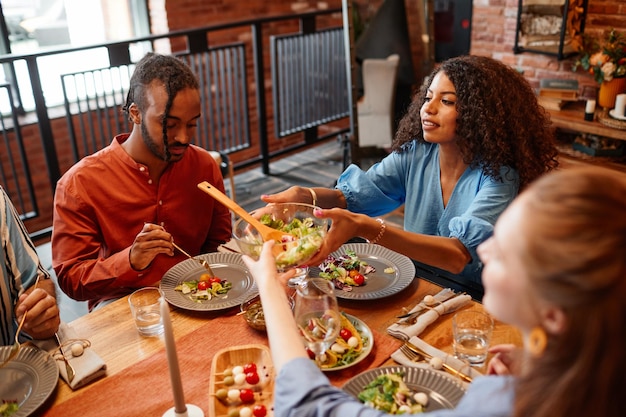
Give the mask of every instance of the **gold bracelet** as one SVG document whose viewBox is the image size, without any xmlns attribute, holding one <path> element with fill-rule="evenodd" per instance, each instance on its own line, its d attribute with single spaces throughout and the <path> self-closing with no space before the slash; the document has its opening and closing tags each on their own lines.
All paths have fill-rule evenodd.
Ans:
<svg viewBox="0 0 626 417">
<path fill-rule="evenodd" d="M 370 240 L 366 239 L 368 243 L 373 244 L 377 244 L 383 236 L 386 230 L 386 225 L 385 221 L 381 218 L 377 218 L 376 221 L 380 223 L 380 229 L 378 234 L 374 239 Z"/>
<path fill-rule="evenodd" d="M 317 205 L 317 197 L 316 193 L 312 188 L 308 188 L 309 191 L 311 195 L 312 199 L 312 205 L 315 206 Z"/>
</svg>

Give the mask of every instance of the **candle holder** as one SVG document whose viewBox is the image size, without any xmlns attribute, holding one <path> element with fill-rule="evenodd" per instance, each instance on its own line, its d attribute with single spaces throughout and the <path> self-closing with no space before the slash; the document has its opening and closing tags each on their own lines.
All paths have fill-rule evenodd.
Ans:
<svg viewBox="0 0 626 417">
<path fill-rule="evenodd" d="M 175 406 L 166 411 L 163 415 L 163 417 L 204 417 L 204 412 L 197 406 L 190 404 L 186 404 L 187 408 L 185 412 L 179 413 L 175 411 Z"/>
<path fill-rule="evenodd" d="M 174 338 L 172 325 L 169 308 L 168 304 L 164 297 L 160 297 L 160 303 L 161 315 L 163 323 L 166 352 L 175 406 L 166 411 L 162 417 L 204 417 L 204 412 L 198 407 L 194 405 L 185 403 L 183 390 Z"/>
</svg>

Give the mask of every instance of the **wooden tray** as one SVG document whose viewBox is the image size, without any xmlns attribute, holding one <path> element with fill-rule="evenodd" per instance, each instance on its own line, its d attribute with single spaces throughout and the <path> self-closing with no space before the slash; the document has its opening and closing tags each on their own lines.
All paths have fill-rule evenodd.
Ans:
<svg viewBox="0 0 626 417">
<path fill-rule="evenodd" d="M 614 118 L 610 116 L 606 109 L 598 113 L 597 118 L 598 116 L 598 121 L 606 126 L 610 127 L 615 129 L 626 130 L 626 121 L 619 120 Z"/>
<path fill-rule="evenodd" d="M 209 394 L 209 417 L 228 417 L 229 412 L 247 407 L 251 409 L 257 405 L 264 405 L 267 411 L 267 417 L 273 417 L 274 370 L 268 346 L 258 344 L 249 344 L 224 349 L 217 352 L 212 360 Z M 243 366 L 249 363 L 256 363 L 259 382 L 253 385 L 246 382 L 227 386 L 224 382 L 224 372 L 237 366 Z M 251 389 L 254 393 L 254 403 L 244 403 L 239 400 L 219 400 L 215 394 L 219 389 Z"/>
</svg>

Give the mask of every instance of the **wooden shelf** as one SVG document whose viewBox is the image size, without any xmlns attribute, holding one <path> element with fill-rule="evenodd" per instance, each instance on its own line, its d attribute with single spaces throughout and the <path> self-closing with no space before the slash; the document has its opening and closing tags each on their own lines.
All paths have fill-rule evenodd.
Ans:
<svg viewBox="0 0 626 417">
<path fill-rule="evenodd" d="M 605 125 L 597 121 L 584 121 L 584 102 L 577 102 L 569 105 L 565 108 L 560 110 L 547 110 L 550 114 L 554 126 L 560 129 L 577 132 L 593 134 L 620 140 L 626 140 L 626 130 L 615 129 Z"/>
</svg>

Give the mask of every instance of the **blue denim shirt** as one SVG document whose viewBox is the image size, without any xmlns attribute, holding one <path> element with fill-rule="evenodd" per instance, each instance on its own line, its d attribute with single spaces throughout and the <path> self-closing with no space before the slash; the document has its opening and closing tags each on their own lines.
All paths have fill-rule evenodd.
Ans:
<svg viewBox="0 0 626 417">
<path fill-rule="evenodd" d="M 412 232 L 437 236 L 456 237 L 463 243 L 472 256 L 472 260 L 460 275 L 479 284 L 482 267 L 476 254 L 477 246 L 491 236 L 496 220 L 517 194 L 519 187 L 519 179 L 516 171 L 507 167 L 502 168 L 501 173 L 503 180 L 498 181 L 488 176 L 480 169 L 467 168 L 460 178 L 446 206 L 444 207 L 440 180 L 439 145 L 413 141 L 403 153 L 393 152 L 366 172 L 354 165 L 349 166 L 340 177 L 336 186 L 345 195 L 348 210 L 373 216 L 379 216 L 390 212 L 404 204 L 404 229 Z"/>
<path fill-rule="evenodd" d="M 375 410 L 365 405 L 346 392 L 331 385 L 328 379 L 311 360 L 304 358 L 299 358 L 285 364 L 277 378 L 275 386 L 274 413 L 275 417 L 344 417 L 348 416 L 369 417 L 380 417 L 388 415 L 383 412 Z M 417 415 L 425 417 L 477 417 L 508 417 L 512 415 L 514 392 L 514 378 L 509 376 L 486 376 L 476 378 L 470 385 L 465 395 L 454 410 L 436 410 Z"/>
</svg>

